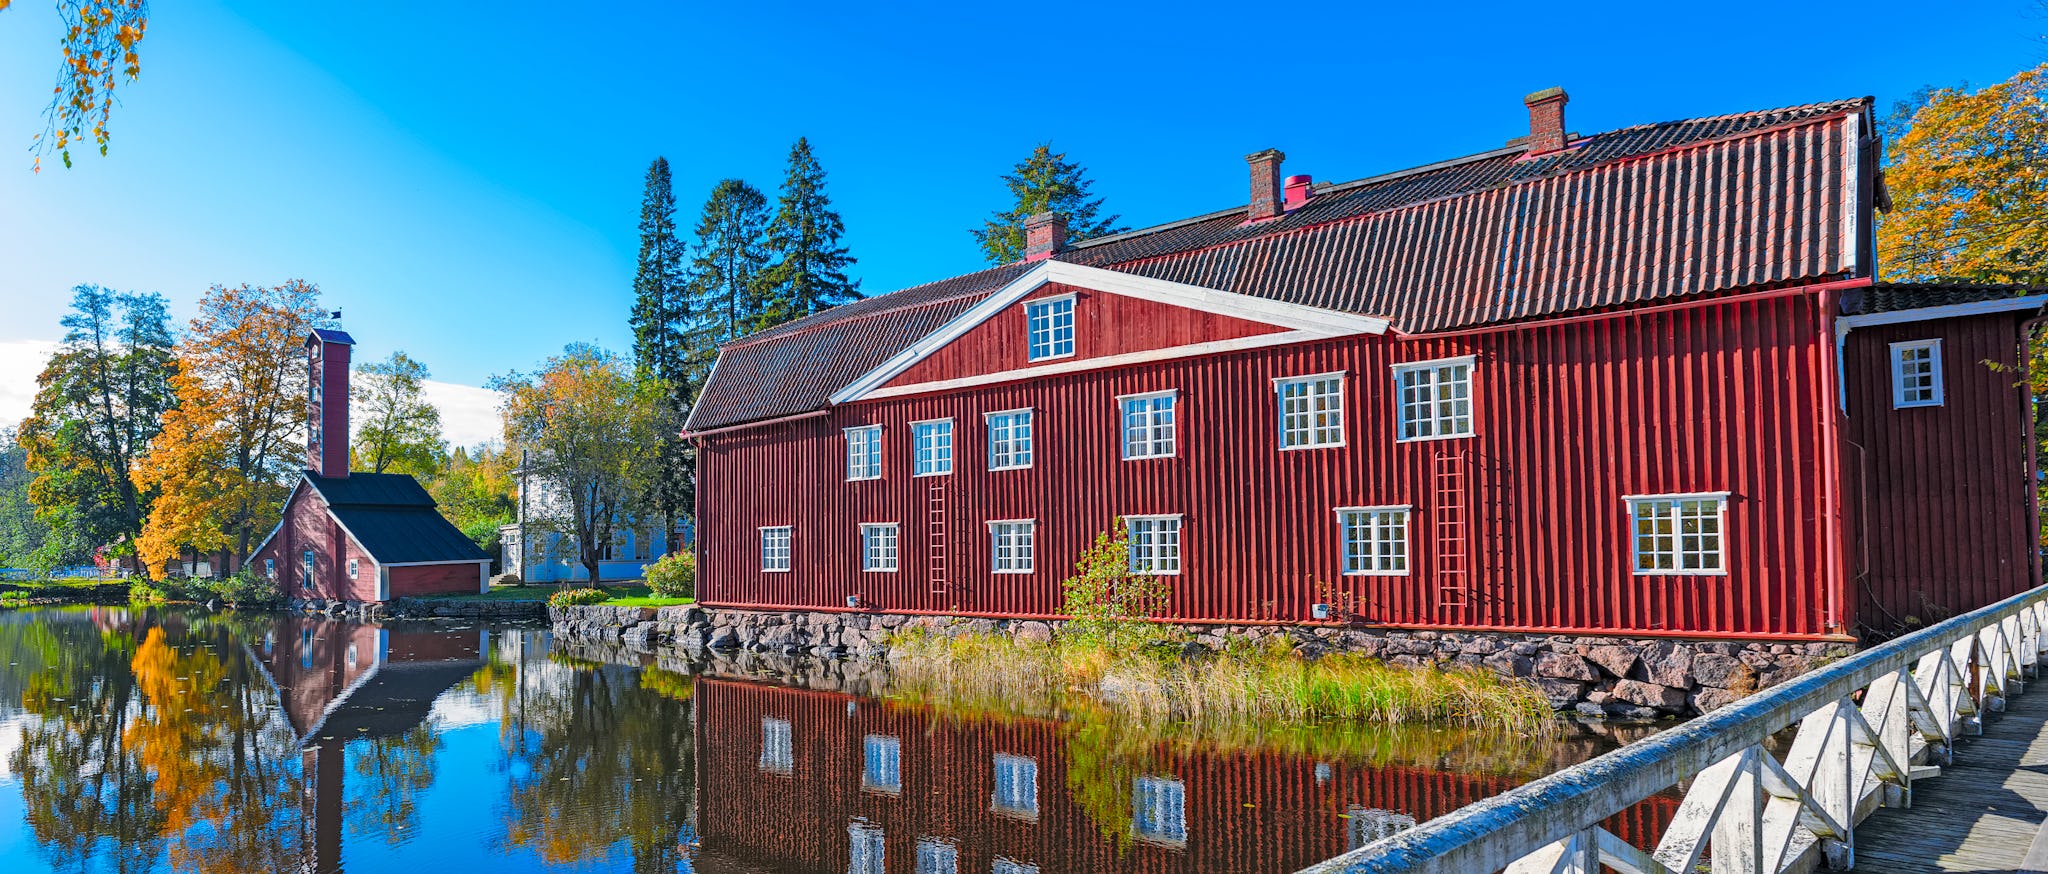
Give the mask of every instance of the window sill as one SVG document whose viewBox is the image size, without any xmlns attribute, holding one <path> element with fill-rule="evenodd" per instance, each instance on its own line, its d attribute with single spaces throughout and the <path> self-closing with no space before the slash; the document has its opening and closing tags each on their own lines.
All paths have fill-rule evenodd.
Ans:
<svg viewBox="0 0 2048 874">
<path fill-rule="evenodd" d="M 1457 434 L 1396 438 L 1397 444 L 1414 443 L 1422 443 L 1471 438 L 1476 436 L 1476 431 Z"/>
<path fill-rule="evenodd" d="M 1131 456 L 1125 456 L 1121 459 L 1126 462 L 1137 461 L 1143 461 L 1158 460 L 1176 458 L 1178 453 L 1170 453 L 1168 454 L 1145 455 Z"/>
<path fill-rule="evenodd" d="M 1025 569 L 1027 570 L 994 570 L 990 572 L 995 575 L 1014 576 L 1027 576 L 1035 573 L 1035 570 Z"/>
<path fill-rule="evenodd" d="M 1332 443 L 1321 443 L 1279 446 L 1279 451 L 1285 452 L 1324 449 L 1340 449 L 1346 447 L 1347 443 L 1341 441 Z"/>
<path fill-rule="evenodd" d="M 1893 409 L 1939 408 L 1945 405 L 1943 401 L 1934 401 L 1910 403 L 1902 403 L 1894 401 Z"/>
<path fill-rule="evenodd" d="M 1634 577 L 1701 577 L 1724 578 L 1730 575 L 1726 570 L 1644 570 L 1638 569 L 1631 572 Z"/>
<path fill-rule="evenodd" d="M 1027 470 L 1032 469 L 1035 465 L 1027 463 L 1021 465 L 993 466 L 988 468 L 988 472 L 999 472 L 1006 471 Z"/>
<path fill-rule="evenodd" d="M 867 477 L 848 477 L 844 482 L 864 482 L 881 480 L 883 477 L 879 475 Z"/>
<path fill-rule="evenodd" d="M 953 471 L 947 471 L 937 472 L 919 473 L 913 474 L 913 478 L 925 478 L 947 476 L 951 475 Z"/>
<path fill-rule="evenodd" d="M 894 573 L 899 572 L 894 568 L 882 569 L 872 568 L 863 568 L 863 573 Z"/>
<path fill-rule="evenodd" d="M 1345 571 L 1340 574 L 1345 577 L 1405 577 L 1410 576 L 1410 572 L 1406 570 L 1374 570 L 1370 571 Z"/>
<path fill-rule="evenodd" d="M 767 568 L 765 567 L 760 569 L 760 572 L 767 573 L 789 573 L 793 571 L 789 568 Z"/>
</svg>

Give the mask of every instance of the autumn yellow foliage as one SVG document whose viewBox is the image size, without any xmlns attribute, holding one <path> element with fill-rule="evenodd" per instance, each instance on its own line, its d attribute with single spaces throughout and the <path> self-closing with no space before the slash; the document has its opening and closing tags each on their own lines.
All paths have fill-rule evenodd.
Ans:
<svg viewBox="0 0 2048 874">
<path fill-rule="evenodd" d="M 1888 280 L 1939 279 L 2037 284 L 2048 281 L 2048 98 L 2048 64 L 2022 71 L 2006 81 L 1972 91 L 1956 88 L 1930 90 L 1888 143 L 1885 182 L 1893 208 L 1881 216 L 1878 228 L 1879 265 Z"/>
</svg>

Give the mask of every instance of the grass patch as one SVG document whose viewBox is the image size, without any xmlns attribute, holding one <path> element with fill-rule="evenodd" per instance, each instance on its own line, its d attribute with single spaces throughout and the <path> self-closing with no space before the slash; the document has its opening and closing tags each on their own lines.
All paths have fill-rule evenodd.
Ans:
<svg viewBox="0 0 2048 874">
<path fill-rule="evenodd" d="M 1551 706 L 1533 685 L 1477 668 L 1403 668 L 1356 654 L 1330 654 L 1311 661 L 1284 647 L 1244 647 L 1210 657 L 1182 659 L 1172 647 L 1112 648 L 1086 642 L 1031 644 L 988 634 L 947 638 L 912 632 L 892 641 L 893 686 L 903 695 L 950 709 L 1026 715 L 1056 715 L 1044 709 L 1102 708 L 1121 718 L 1140 722 L 1239 723 L 1246 721 L 1302 724 L 1330 720 L 1394 724 L 1420 723 L 1518 731 L 1542 730 L 1555 724 Z"/>
<path fill-rule="evenodd" d="M 693 598 L 667 598 L 656 596 L 646 584 L 639 582 L 600 587 L 610 597 L 601 603 L 608 606 L 641 606 L 660 607 L 695 603 Z M 435 596 L 434 600 L 467 601 L 531 601 L 544 602 L 553 594 L 561 589 L 551 584 L 531 584 L 522 586 L 495 586 L 487 593 Z"/>
</svg>

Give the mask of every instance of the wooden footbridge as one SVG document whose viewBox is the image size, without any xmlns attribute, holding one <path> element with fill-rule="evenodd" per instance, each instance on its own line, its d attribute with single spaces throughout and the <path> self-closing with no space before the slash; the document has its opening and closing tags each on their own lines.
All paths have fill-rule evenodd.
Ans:
<svg viewBox="0 0 2048 874">
<path fill-rule="evenodd" d="M 1880 645 L 1715 711 L 1669 731 L 1475 804 L 1311 868 L 1303 874 L 1508 871 L 1512 874 L 1591 874 L 1606 870 L 1636 874 L 1775 874 L 1828 868 L 1879 872 L 2048 871 L 2048 686 L 2021 696 L 2048 653 L 2048 587 L 2043 587 Z M 1680 810 L 1654 849 L 1633 847 L 1600 827 L 1601 820 L 1674 785 L 1686 788 Z M 1789 747 L 1767 741 L 1794 728 Z"/>
</svg>

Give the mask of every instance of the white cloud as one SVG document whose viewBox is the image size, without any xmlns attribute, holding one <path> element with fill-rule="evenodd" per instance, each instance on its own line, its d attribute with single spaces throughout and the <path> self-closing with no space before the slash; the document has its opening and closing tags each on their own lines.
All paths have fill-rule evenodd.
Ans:
<svg viewBox="0 0 2048 874">
<path fill-rule="evenodd" d="M 36 379 L 58 345 L 55 341 L 43 340 L 0 341 L 0 428 L 13 428 L 30 413 L 36 389 Z"/>
<path fill-rule="evenodd" d="M 486 443 L 502 442 L 503 429 L 498 409 L 501 399 L 501 393 L 485 388 L 429 380 L 424 383 L 425 398 L 438 409 L 441 415 L 443 433 L 451 447 L 474 447 Z"/>
</svg>

